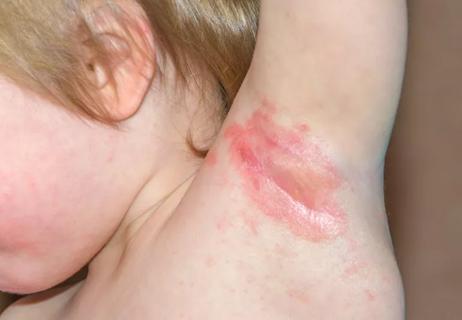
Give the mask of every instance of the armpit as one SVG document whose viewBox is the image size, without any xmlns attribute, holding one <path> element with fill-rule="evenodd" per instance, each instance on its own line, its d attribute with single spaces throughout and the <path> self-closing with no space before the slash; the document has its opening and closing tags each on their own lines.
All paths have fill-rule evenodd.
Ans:
<svg viewBox="0 0 462 320">
<path fill-rule="evenodd" d="M 274 117 L 277 113 L 277 108 L 267 101 L 263 101 L 261 105 L 244 124 L 232 124 L 225 131 L 225 137 L 229 144 L 229 151 L 232 162 L 243 181 L 244 191 L 266 216 L 287 228 L 295 235 L 316 242 L 335 238 L 344 232 L 346 228 L 346 215 L 342 208 L 336 200 L 336 193 L 341 187 L 343 183 L 338 171 L 323 150 L 321 144 L 311 133 L 307 124 L 301 124 L 290 127 L 283 126 L 275 122 Z"/>
</svg>

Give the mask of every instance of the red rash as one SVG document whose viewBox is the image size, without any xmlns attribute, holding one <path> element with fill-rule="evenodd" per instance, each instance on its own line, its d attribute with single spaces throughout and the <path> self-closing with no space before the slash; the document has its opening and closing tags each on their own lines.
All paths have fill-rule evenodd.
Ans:
<svg viewBox="0 0 462 320">
<path fill-rule="evenodd" d="M 245 190 L 250 197 L 266 215 L 286 226 L 296 235 L 312 241 L 319 241 L 333 239 L 345 230 L 345 214 L 335 199 L 335 193 L 343 183 L 336 170 L 320 147 L 309 134 L 309 128 L 305 125 L 299 125 L 289 129 L 277 124 L 273 119 L 276 109 L 266 101 L 244 125 L 234 124 L 227 128 L 225 135 L 230 144 L 231 159 L 244 181 Z"/>
</svg>

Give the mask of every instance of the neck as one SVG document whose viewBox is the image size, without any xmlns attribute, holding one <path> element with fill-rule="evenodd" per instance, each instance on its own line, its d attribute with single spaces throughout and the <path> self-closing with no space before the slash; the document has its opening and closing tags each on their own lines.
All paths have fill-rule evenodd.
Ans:
<svg viewBox="0 0 462 320">
<path fill-rule="evenodd" d="M 119 266 L 119 262 L 123 259 L 125 255 L 141 250 L 142 244 L 147 240 L 156 237 L 175 210 L 189 188 L 194 179 L 202 161 L 197 159 L 193 160 L 191 156 L 185 156 L 189 159 L 170 159 L 166 160 L 167 165 L 160 171 L 151 176 L 139 192 L 135 200 L 127 212 L 114 235 L 108 243 L 92 261 L 89 266 L 89 270 L 87 281 L 100 282 L 100 277 L 107 277 L 111 272 L 107 271 L 116 271 Z"/>
<path fill-rule="evenodd" d="M 191 116 L 187 113 L 177 112 L 180 107 L 166 106 L 159 107 L 159 102 L 152 96 L 148 96 L 145 103 L 152 103 L 152 107 L 143 109 L 133 118 L 131 126 L 139 129 L 139 133 L 135 134 L 135 141 L 146 141 L 147 147 L 152 143 L 154 152 L 144 160 L 154 165 L 150 169 L 137 194 L 113 235 L 106 245 L 95 257 L 89 265 L 87 278 L 72 295 L 71 304 L 91 304 L 103 287 L 110 287 L 114 282 L 114 277 L 118 274 L 133 274 L 137 272 L 136 266 L 126 266 L 131 257 L 139 255 L 144 256 L 154 238 L 156 238 L 176 209 L 191 185 L 203 160 L 194 157 L 184 141 L 191 126 Z M 192 98 L 191 106 L 201 105 Z M 201 137 L 195 137 L 198 141 L 202 141 Z M 160 110 L 167 110 L 163 114 Z"/>
</svg>

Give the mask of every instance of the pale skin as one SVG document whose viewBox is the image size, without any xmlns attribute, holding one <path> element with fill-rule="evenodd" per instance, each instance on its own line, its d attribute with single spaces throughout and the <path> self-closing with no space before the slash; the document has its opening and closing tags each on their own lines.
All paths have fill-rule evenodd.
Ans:
<svg viewBox="0 0 462 320">
<path fill-rule="evenodd" d="M 0 320 L 19 319 L 322 319 L 404 319 L 402 286 L 389 236 L 383 200 L 382 179 L 383 161 L 400 93 L 406 45 L 405 1 L 291 1 L 263 0 L 256 53 L 249 72 L 208 158 L 205 163 L 189 154 L 184 138 L 189 128 L 190 116 L 198 102 L 197 92 L 188 91 L 184 105 L 179 108 L 171 98 L 175 94 L 171 81 L 162 86 L 156 76 L 158 70 L 148 62 L 156 60 L 156 44 L 148 41 L 150 56 L 134 56 L 118 67 L 119 94 L 128 98 L 115 102 L 109 90 L 103 92 L 108 109 L 120 120 L 123 130 L 118 131 L 95 123 L 89 125 L 4 80 L 0 81 L 0 100 L 9 104 L 0 106 L 2 159 L 0 176 L 7 181 L 0 209 L 7 213 L 0 218 L 0 289 L 7 291 L 32 295 L 16 303 L 0 316 Z M 268 101 L 275 108 L 270 121 L 281 131 L 297 135 L 302 145 L 315 144 L 322 155 L 314 159 L 327 159 L 341 182 L 332 196 L 344 216 L 345 226 L 327 237 L 316 238 L 308 236 L 314 227 L 310 223 L 303 232 L 289 226 L 290 218 L 276 219 L 259 206 L 245 184 L 246 177 L 232 161 L 230 141 L 223 132 L 235 125 L 244 125 L 258 110 L 265 110 Z M 74 286 L 43 294 L 32 294 L 50 288 L 72 275 L 91 260 L 87 279 Z M 132 2 L 124 1 L 122 5 L 142 24 L 141 14 Z M 314 190 L 316 186 L 309 180 L 296 183 Z M 297 168 L 282 168 L 297 177 Z M 174 70 L 167 66 L 167 75 L 171 76 Z M 137 35 L 150 38 L 148 31 Z"/>
</svg>

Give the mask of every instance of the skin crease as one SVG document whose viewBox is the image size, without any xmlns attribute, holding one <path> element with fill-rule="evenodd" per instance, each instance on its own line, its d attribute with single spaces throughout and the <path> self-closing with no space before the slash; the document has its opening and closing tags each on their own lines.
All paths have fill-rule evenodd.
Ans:
<svg viewBox="0 0 462 320">
<path fill-rule="evenodd" d="M 128 117 L 117 129 L 80 118 L 0 76 L 0 182 L 0 291 L 27 294 L 51 288 L 77 272 L 104 247 L 123 247 L 144 220 L 147 209 L 154 206 L 179 185 L 185 183 L 198 166 L 198 160 L 191 160 L 184 142 L 190 123 L 188 107 L 179 113 L 175 102 L 166 98 L 178 96 L 168 84 L 173 74 L 171 66 L 166 65 L 163 71 L 166 88 L 159 94 L 160 81 L 151 82 L 155 71 L 150 63 L 144 64 L 143 58 L 150 62 L 149 56 L 133 49 L 133 55 L 113 70 L 116 81 L 125 84 L 119 93 L 123 98 L 116 103 L 112 100 L 111 89 L 103 86 L 101 93 L 116 118 Z M 148 28 L 132 23 L 133 46 L 153 55 L 151 37 L 139 31 L 147 32 Z M 193 106 L 197 104 L 197 95 L 187 90 L 183 101 Z M 135 16 L 140 13 L 136 6 L 123 7 Z M 157 214 L 162 222 L 163 211 L 162 207 Z M 121 30 L 115 25 L 111 32 L 116 33 Z M 105 22 L 102 27 L 104 31 L 111 26 Z M 149 85 L 151 89 L 147 95 L 144 91 Z M 145 22 L 144 16 L 140 17 L 140 24 Z M 167 203 L 165 211 L 170 211 Z M 140 109 L 141 101 L 145 106 Z M 145 37 L 150 41 L 141 41 Z"/>
<path fill-rule="evenodd" d="M 261 97 L 265 96 L 279 108 L 271 122 L 281 141 L 301 141 L 293 135 L 324 136 L 337 157 L 324 159 L 311 170 L 304 167 L 303 174 L 314 180 L 328 196 L 320 195 L 322 209 L 340 206 L 348 216 L 347 235 L 343 236 L 334 229 L 328 229 L 327 238 L 334 237 L 334 241 L 306 241 L 307 235 L 291 231 L 290 218 L 278 224 L 277 220 L 254 209 L 256 197 L 249 196 L 250 188 L 243 187 L 242 174 L 229 156 L 229 139 L 220 134 L 209 166 L 195 174 L 201 162 L 192 158 L 185 141 L 195 107 L 204 104 L 194 92 L 188 92 L 183 104 L 173 98 L 179 95 L 174 89 L 171 64 L 162 72 L 168 82 L 161 85 L 154 69 L 152 87 L 145 99 L 133 90 L 142 81 L 133 61 L 126 64 L 116 78 L 124 104 L 108 104 L 109 109 L 123 118 L 121 131 L 86 123 L 29 94 L 24 97 L 17 87 L 6 83 L 2 95 L 13 94 L 9 99 L 11 107 L 0 101 L 1 118 L 5 123 L 0 142 L 10 153 L 1 167 L 2 174 L 21 199 L 5 198 L 5 208 L 12 211 L 4 224 L 17 225 L 5 243 L 3 271 L 13 280 L 13 271 L 8 269 L 15 259 L 22 258 L 19 278 L 43 277 L 44 282 L 24 289 L 34 291 L 53 286 L 60 278 L 77 270 L 92 256 L 87 279 L 74 287 L 26 297 L 0 316 L 0 320 L 41 319 L 192 319 L 401 319 L 399 277 L 388 239 L 385 218 L 370 214 L 382 211 L 380 183 L 376 151 L 386 143 L 382 121 L 363 128 L 379 111 L 388 114 L 371 88 L 386 93 L 386 106 L 395 104 L 389 100 L 391 89 L 383 85 L 382 78 L 395 84 L 397 76 L 388 73 L 395 60 L 383 64 L 384 70 L 376 70 L 364 92 L 348 86 L 357 82 L 362 89 L 364 81 L 335 82 L 343 78 L 335 66 L 332 70 L 312 68 L 340 63 L 346 74 L 361 74 L 371 60 L 376 67 L 379 55 L 363 56 L 392 47 L 388 41 L 365 41 L 352 30 L 370 31 L 370 38 L 385 39 L 376 32 L 375 26 L 383 26 L 391 40 L 397 37 L 388 32 L 392 14 L 378 15 L 393 6 L 384 1 L 380 7 L 364 0 L 357 2 L 356 19 L 344 18 L 347 5 L 339 2 L 263 1 L 260 45 L 277 43 L 277 48 L 265 47 L 255 68 L 250 70 L 224 126 L 248 132 L 248 121 L 260 106 Z M 299 183 L 290 186 L 282 162 L 272 163 L 263 156 L 260 161 L 281 188 L 310 206 L 316 207 L 319 201 L 301 194 Z M 39 239 L 24 239 L 18 223 L 30 220 L 40 226 Z M 352 255 L 347 242 L 347 236 L 354 238 L 354 258 L 367 260 L 367 267 L 356 268 L 347 278 L 344 274 L 346 267 L 351 267 Z M 337 198 L 336 172 L 347 173 L 354 187 Z M 243 211 L 264 221 L 255 231 L 246 229 L 238 219 Z M 361 129 L 361 137 L 373 137 L 355 144 L 339 143 L 336 137 L 356 138 L 356 126 Z M 311 107 L 313 91 L 326 98 L 326 108 Z M 352 53 L 318 50 L 346 38 L 339 46 Z M 26 191 L 35 191 L 35 198 L 25 199 L 28 193 L 19 190 L 24 180 L 29 178 Z M 317 25 L 312 32 L 307 12 L 316 12 Z M 47 172 L 41 173 L 36 163 L 43 158 L 48 160 Z M 311 83 L 328 83 L 329 95 L 320 91 Z M 300 152 L 293 150 L 289 160 L 299 165 Z M 352 94 L 345 105 L 345 96 L 335 96 L 339 88 Z M 28 285 L 25 281 L 8 280 L 11 288 Z M 42 146 L 30 156 L 24 156 L 30 145 Z M 359 19 L 372 16 L 366 13 L 375 13 L 373 26 Z M 277 159 L 282 153 L 282 143 L 272 150 Z M 13 143 L 9 141 L 19 129 L 22 138 Z M 235 145 L 239 147 L 254 147 L 254 140 Z M 330 35 L 325 25 L 332 26 L 332 18 L 338 23 Z M 312 59 L 313 51 L 330 61 Z M 325 110 L 339 113 L 337 118 L 326 116 Z M 340 221 L 341 214 L 329 212 L 331 218 Z M 328 82 L 311 81 L 306 74 Z M 381 303 L 371 303 L 369 292 Z M 331 159 L 338 167 L 333 171 L 329 164 Z M 46 252 L 46 257 L 37 257 L 36 252 Z M 220 100 L 212 100 L 209 105 L 218 105 Z M 39 108 L 40 117 L 30 111 Z M 313 147 L 309 139 L 301 144 Z M 14 245 L 25 253 L 11 250 Z M 265 41 L 264 35 L 278 41 Z M 297 124 L 309 122 L 310 128 Z M 9 170 L 15 164 L 20 170 Z M 31 243 L 41 244 L 38 250 Z"/>
<path fill-rule="evenodd" d="M 124 123 L 119 130 L 83 120 L 46 101 L 0 77 L 0 147 L 1 151 L 0 178 L 0 291 L 27 294 L 44 290 L 58 284 L 79 270 L 105 246 L 125 246 L 125 241 L 143 220 L 137 218 L 164 197 L 166 193 L 185 181 L 197 167 L 197 162 L 189 160 L 184 166 L 187 148 L 184 142 L 189 120 L 187 115 L 176 116 L 175 108 L 166 109 L 170 102 L 157 95 L 155 105 L 147 95 L 144 103 L 153 106 L 144 108 Z M 165 94 L 173 96 L 172 92 L 165 90 Z M 160 84 L 155 82 L 153 90 Z M 162 210 L 157 214 L 162 218 Z"/>
<path fill-rule="evenodd" d="M 0 290 L 18 293 L 30 293 L 45 289 L 62 281 L 74 273 L 93 256 L 106 242 L 121 221 L 121 212 L 127 209 L 137 190 L 130 190 L 125 187 L 127 181 L 134 183 L 142 177 L 139 172 L 123 172 L 116 170 L 142 152 L 142 139 L 128 149 L 127 145 L 133 138 L 106 128 L 89 125 L 44 102 L 2 79 L 0 83 L 1 118 L 0 135 L 2 155 L 0 165 L 0 275 Z M 122 191 L 126 191 L 126 196 L 116 196 Z M 149 167 L 140 167 L 141 172 L 147 171 Z"/>
<path fill-rule="evenodd" d="M 159 111 L 160 103 L 155 114 L 151 108 L 146 108 L 123 126 L 125 130 L 117 130 L 83 121 L 0 78 L 0 117 L 2 121 L 0 136 L 2 154 L 0 165 L 0 291 L 26 294 L 42 291 L 58 284 L 82 268 L 104 246 L 121 247 L 138 225 L 130 223 L 165 195 L 166 190 L 172 190 L 187 179 L 198 165 L 190 161 L 188 166 L 177 166 L 184 161 L 184 149 L 174 149 L 182 137 L 178 133 L 178 127 L 171 126 L 171 121 L 165 121 L 164 116 L 174 120 L 173 115 Z M 165 157 L 159 158 L 160 150 L 168 150 L 171 167 L 164 164 Z M 153 128 L 160 129 L 166 136 L 155 134 Z M 154 183 L 148 180 L 156 176 Z M 136 159 L 146 159 L 143 163 Z M 163 213 L 159 210 L 159 220 Z M 136 167 L 131 166 L 136 161 Z"/>
</svg>

